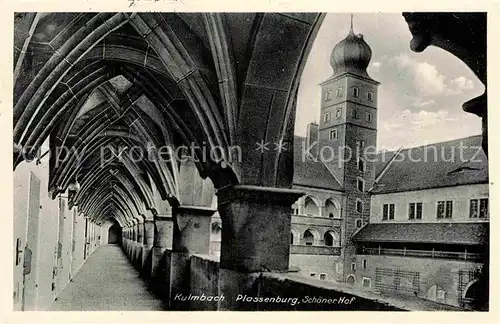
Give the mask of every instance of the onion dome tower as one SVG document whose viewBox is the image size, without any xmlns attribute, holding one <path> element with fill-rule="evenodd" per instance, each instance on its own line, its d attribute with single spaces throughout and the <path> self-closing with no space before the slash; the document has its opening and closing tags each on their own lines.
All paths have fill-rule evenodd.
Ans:
<svg viewBox="0 0 500 324">
<path fill-rule="evenodd" d="M 341 229 L 342 253 L 335 266 L 338 270 L 336 280 L 357 286 L 363 281 L 359 272 L 355 273 L 356 253 L 355 245 L 351 241 L 352 236 L 369 221 L 371 195 L 367 192 L 373 185 L 375 177 L 373 158 L 365 156 L 365 152 L 375 151 L 377 142 L 377 103 L 378 97 L 377 92 L 379 83 L 368 75 L 367 70 L 373 53 L 361 34 L 355 34 L 351 14 L 351 23 L 348 35 L 333 48 L 330 58 L 330 63 L 334 71 L 333 75 L 321 84 L 321 118 L 319 128 L 319 152 L 325 153 L 319 155 L 327 167 L 344 189 L 343 214 Z"/>
<path fill-rule="evenodd" d="M 364 39 L 363 34 L 354 34 L 352 15 L 351 16 L 351 22 L 349 34 L 340 42 L 334 47 L 330 57 L 330 63 L 334 71 L 334 76 L 342 74 L 346 72 L 357 74 L 362 76 L 369 77 L 366 71 L 367 68 L 371 59 L 372 53 L 371 49 Z"/>
</svg>

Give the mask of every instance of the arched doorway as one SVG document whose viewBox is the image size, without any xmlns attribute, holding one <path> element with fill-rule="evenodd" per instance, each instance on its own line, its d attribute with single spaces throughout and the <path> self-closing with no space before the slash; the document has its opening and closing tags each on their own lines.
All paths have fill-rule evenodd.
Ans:
<svg viewBox="0 0 500 324">
<path fill-rule="evenodd" d="M 121 227 L 116 223 L 109 228 L 108 233 L 108 244 L 117 244 L 121 243 Z"/>
<path fill-rule="evenodd" d="M 474 309 L 480 309 L 482 303 L 481 298 L 483 294 L 484 296 L 484 287 L 482 287 L 481 282 L 482 281 L 477 280 L 470 283 L 469 283 L 465 290 L 462 301 L 463 301 L 464 306 L 467 307 Z"/>
</svg>

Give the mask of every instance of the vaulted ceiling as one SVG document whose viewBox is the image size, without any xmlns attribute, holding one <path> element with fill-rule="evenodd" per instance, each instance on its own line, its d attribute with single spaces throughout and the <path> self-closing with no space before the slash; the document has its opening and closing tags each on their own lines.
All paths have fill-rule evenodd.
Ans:
<svg viewBox="0 0 500 324">
<path fill-rule="evenodd" d="M 307 13 L 240 13 L 236 14 L 218 13 L 19 13 L 15 15 L 14 72 L 14 167 L 36 155 L 43 143 L 49 138 L 50 148 L 49 190 L 54 197 L 67 189 L 79 188 L 69 200 L 96 221 L 114 217 L 122 224 L 157 207 L 158 196 L 173 205 L 182 203 L 182 180 L 179 175 L 183 159 L 191 147 L 220 150 L 221 159 L 207 159 L 203 149 L 195 149 L 190 163 L 194 163 L 201 177 L 209 177 L 216 188 L 237 183 L 285 187 L 290 185 L 293 170 L 291 152 L 275 153 L 265 157 L 254 154 L 254 142 L 292 139 L 296 93 L 301 72 L 323 15 Z M 233 147 L 242 149 L 241 156 L 235 157 Z"/>
</svg>

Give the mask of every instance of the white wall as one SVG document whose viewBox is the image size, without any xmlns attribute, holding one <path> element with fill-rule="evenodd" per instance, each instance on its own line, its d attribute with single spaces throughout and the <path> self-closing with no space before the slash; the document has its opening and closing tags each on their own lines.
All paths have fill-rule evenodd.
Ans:
<svg viewBox="0 0 500 324">
<path fill-rule="evenodd" d="M 13 301 L 15 310 L 22 310 L 23 280 L 23 266 L 24 252 L 28 236 L 27 229 L 28 208 L 30 199 L 30 177 L 31 171 L 40 181 L 40 196 L 38 222 L 38 239 L 32 261 L 32 271 L 30 275 L 34 283 L 33 288 L 26 294 L 34 297 L 25 306 L 25 310 L 41 310 L 48 309 L 56 296 L 68 283 L 70 275 L 74 275 L 83 263 L 85 222 L 83 215 L 77 213 L 76 223 L 73 217 L 76 207 L 70 210 L 66 207 L 64 214 L 66 218 L 64 222 L 64 242 L 60 267 L 57 272 L 57 277 L 55 281 L 53 277 L 54 268 L 57 264 L 56 260 L 57 254 L 59 219 L 59 197 L 52 200 L 48 193 L 48 157 L 44 157 L 39 165 L 34 162 L 29 163 L 23 162 L 14 170 L 14 213 L 13 258 L 14 284 Z M 21 251 L 20 262 L 16 267 L 16 242 L 19 237 Z M 56 290 L 52 289 L 54 280 L 56 283 Z M 73 237 L 75 241 L 75 248 L 73 252 Z"/>
<path fill-rule="evenodd" d="M 472 218 L 469 217 L 469 205 L 470 199 L 485 198 L 489 197 L 488 184 L 479 184 L 475 185 L 471 185 L 441 188 L 385 194 L 381 194 L 373 195 L 371 199 L 370 223 L 405 222 L 466 222 L 473 221 L 471 222 L 485 221 L 484 219 Z M 437 202 L 443 200 L 453 200 L 453 212 L 452 219 L 436 219 Z M 408 216 L 409 202 L 422 202 L 422 220 L 409 220 Z M 395 215 L 394 220 L 386 220 L 382 221 L 382 212 L 383 204 L 388 204 L 395 203 Z"/>
</svg>

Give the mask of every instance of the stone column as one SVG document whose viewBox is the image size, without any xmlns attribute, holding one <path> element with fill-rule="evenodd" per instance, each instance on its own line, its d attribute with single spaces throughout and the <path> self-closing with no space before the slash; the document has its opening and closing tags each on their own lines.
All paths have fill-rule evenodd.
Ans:
<svg viewBox="0 0 500 324">
<path fill-rule="evenodd" d="M 190 206 L 178 206 L 173 209 L 174 219 L 173 244 L 170 260 L 169 303 L 170 309 L 189 309 L 189 302 L 175 301 L 174 297 L 179 294 L 185 295 L 189 295 L 190 289 L 190 256 L 193 254 L 209 254 L 211 225 L 211 216 L 217 211 L 208 207 Z"/>
<path fill-rule="evenodd" d="M 136 264 L 138 253 L 138 246 L 139 248 L 138 239 L 138 219 L 134 218 L 132 227 L 133 229 L 133 233 L 132 252 L 132 262 L 135 266 Z"/>
<path fill-rule="evenodd" d="M 164 256 L 165 251 L 172 248 L 173 224 L 173 220 L 171 215 L 156 215 L 154 222 L 154 238 L 152 252 L 152 266 L 151 273 L 152 277 L 158 277 L 165 278 L 165 263 L 160 267 L 160 263 Z"/>
<path fill-rule="evenodd" d="M 136 248 L 134 262 L 135 266 L 140 270 L 142 269 L 143 250 L 144 244 L 144 224 L 143 226 L 144 221 L 142 217 L 137 219 L 136 229 L 137 237 Z"/>
<path fill-rule="evenodd" d="M 154 220 L 150 220 L 146 219 L 143 224 L 144 238 L 142 258 L 142 264 L 143 274 L 148 278 L 151 274 L 151 268 L 147 261 L 153 247 L 154 241 Z"/>
<path fill-rule="evenodd" d="M 242 185 L 235 185 L 221 189 L 217 191 L 219 213 L 222 220 L 222 235 L 219 280 L 219 294 L 224 295 L 224 299 L 219 302 L 219 310 L 253 310 L 256 304 L 236 302 L 237 294 L 257 296 L 252 285 L 261 272 L 287 272 L 289 267 L 290 236 L 291 224 L 291 206 L 304 192 L 288 189 Z"/>
</svg>

